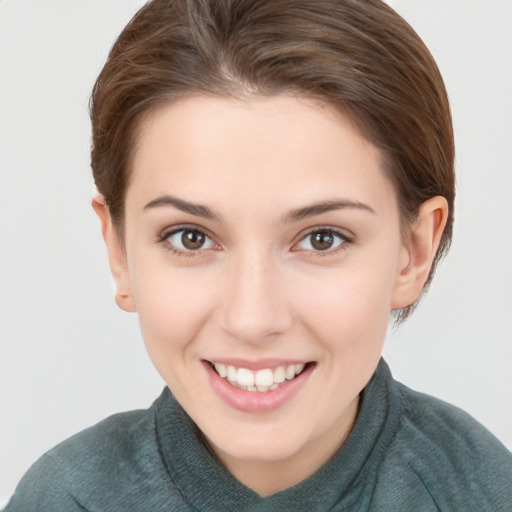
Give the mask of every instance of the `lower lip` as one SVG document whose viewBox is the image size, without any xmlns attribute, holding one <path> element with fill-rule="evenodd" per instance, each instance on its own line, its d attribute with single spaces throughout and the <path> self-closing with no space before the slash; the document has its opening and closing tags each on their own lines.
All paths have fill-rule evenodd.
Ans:
<svg viewBox="0 0 512 512">
<path fill-rule="evenodd" d="M 253 392 L 240 389 L 233 386 L 225 379 L 220 377 L 208 361 L 203 361 L 206 370 L 208 374 L 209 380 L 214 390 L 221 399 L 231 407 L 242 412 L 253 413 L 260 413 L 273 411 L 279 408 L 293 397 L 302 387 L 310 376 L 312 372 L 314 365 L 309 365 L 297 376 L 293 379 L 282 384 L 274 390 L 265 392 Z"/>
</svg>

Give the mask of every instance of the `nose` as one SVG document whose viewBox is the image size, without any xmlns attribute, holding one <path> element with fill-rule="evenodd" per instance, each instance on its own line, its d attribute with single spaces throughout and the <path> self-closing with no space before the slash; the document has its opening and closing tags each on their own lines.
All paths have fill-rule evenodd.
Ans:
<svg viewBox="0 0 512 512">
<path fill-rule="evenodd" d="M 293 322 L 293 316 L 288 299 L 283 272 L 279 264 L 269 255 L 252 252 L 232 258 L 224 276 L 222 310 L 220 314 L 222 330 L 241 341 L 252 344 L 258 344 L 266 342 L 286 332 L 291 326 Z"/>
</svg>

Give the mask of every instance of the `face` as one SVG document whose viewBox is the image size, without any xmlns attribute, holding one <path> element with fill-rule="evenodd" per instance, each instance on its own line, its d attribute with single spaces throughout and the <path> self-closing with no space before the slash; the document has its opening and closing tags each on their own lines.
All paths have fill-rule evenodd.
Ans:
<svg viewBox="0 0 512 512">
<path fill-rule="evenodd" d="M 236 461 L 280 461 L 319 454 L 327 458 L 337 449 L 355 419 L 359 394 L 378 365 L 391 308 L 403 306 L 403 283 L 411 262 L 410 250 L 401 238 L 399 213 L 394 189 L 382 169 L 380 152 L 357 133 L 348 121 L 330 107 L 312 101 L 283 95 L 242 101 L 205 97 L 190 97 L 155 111 L 143 124 L 135 156 L 133 174 L 126 196 L 125 249 L 122 256 L 111 255 L 111 264 L 119 287 L 127 297 L 124 309 L 136 309 L 149 355 L 170 389 L 228 467 Z"/>
</svg>

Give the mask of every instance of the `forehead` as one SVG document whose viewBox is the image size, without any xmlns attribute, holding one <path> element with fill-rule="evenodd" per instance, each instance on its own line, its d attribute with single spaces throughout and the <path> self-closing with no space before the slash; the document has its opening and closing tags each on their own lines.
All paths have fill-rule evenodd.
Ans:
<svg viewBox="0 0 512 512">
<path fill-rule="evenodd" d="M 382 156 L 379 150 L 362 136 L 350 121 L 331 106 L 315 100 L 286 95 L 239 100 L 202 96 L 188 97 L 162 107 L 151 113 L 142 123 L 133 163 L 133 173 L 127 196 L 127 202 L 151 200 L 155 195 L 178 192 L 188 198 L 202 202 L 223 201 L 228 197 L 243 195 L 246 199 L 277 202 L 281 204 L 303 203 L 324 199 L 328 196 L 357 196 L 350 199 L 377 202 L 394 198 L 393 188 L 382 169 Z"/>
</svg>

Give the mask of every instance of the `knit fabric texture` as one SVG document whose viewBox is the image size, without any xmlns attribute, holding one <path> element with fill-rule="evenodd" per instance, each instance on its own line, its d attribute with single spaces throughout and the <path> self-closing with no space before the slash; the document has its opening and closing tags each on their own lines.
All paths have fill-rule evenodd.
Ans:
<svg viewBox="0 0 512 512">
<path fill-rule="evenodd" d="M 382 360 L 362 394 L 360 412 L 352 433 L 339 451 L 311 477 L 292 487 L 264 498 L 235 479 L 220 463 L 209 449 L 200 432 L 167 388 L 149 409 L 115 415 L 65 441 L 41 457 L 24 476 L 5 512 L 71 512 L 77 511 L 140 512 L 180 511 L 235 512 L 313 512 L 317 511 L 374 512 L 503 512 L 512 511 L 512 454 L 488 431 L 463 411 L 436 399 L 413 391 L 393 380 L 387 364 Z"/>
</svg>

